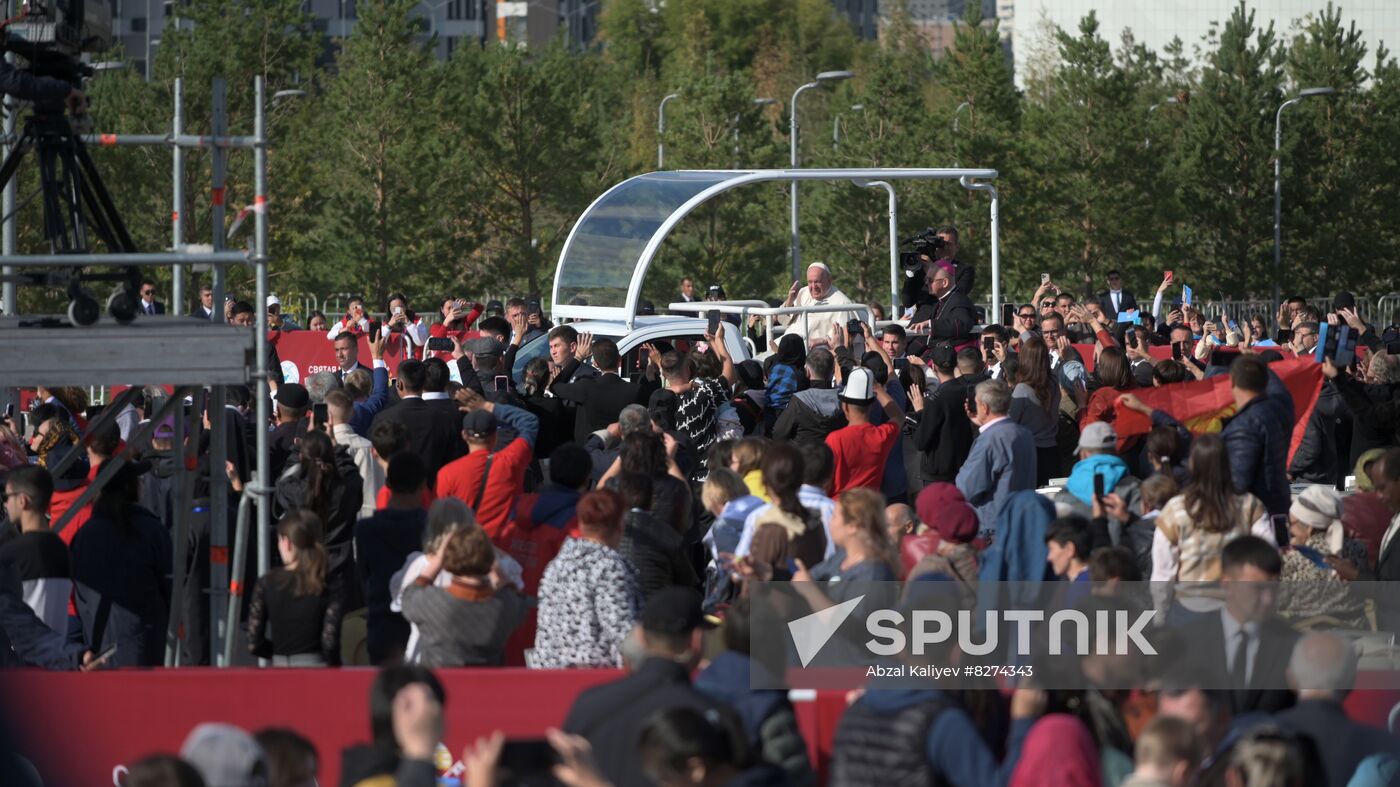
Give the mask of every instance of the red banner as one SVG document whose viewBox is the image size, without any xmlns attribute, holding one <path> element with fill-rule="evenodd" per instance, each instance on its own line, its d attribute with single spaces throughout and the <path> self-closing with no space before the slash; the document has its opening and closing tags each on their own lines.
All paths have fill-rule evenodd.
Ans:
<svg viewBox="0 0 1400 787">
<path fill-rule="evenodd" d="M 369 740 L 368 695 L 375 673 L 372 669 L 340 669 L 124 670 L 86 674 L 14 670 L 0 674 L 11 729 L 19 738 L 19 752 L 35 764 L 45 784 L 114 786 L 127 767 L 151 753 L 177 753 L 186 736 L 200 722 L 221 721 L 252 731 L 271 726 L 289 727 L 311 740 L 320 755 L 319 783 L 339 784 L 341 750 Z M 618 670 L 556 671 L 484 668 L 435 670 L 446 691 L 444 743 L 457 761 L 466 745 L 498 729 L 513 738 L 540 738 L 547 728 L 560 725 L 580 691 L 621 676 Z M 848 700 L 846 691 L 792 691 L 791 695 L 800 729 L 820 778 L 825 774 L 835 731 Z M 1361 673 L 1344 706 L 1352 720 L 1384 730 L 1400 696 L 1389 676 Z"/>
<path fill-rule="evenodd" d="M 1131 391 L 1147 406 L 1170 414 L 1195 434 L 1219 432 L 1225 419 L 1236 412 L 1229 375 L 1219 375 L 1205 380 L 1180 383 L 1149 389 Z M 1269 365 L 1269 369 L 1279 376 L 1292 397 L 1294 405 L 1294 424 L 1289 455 L 1290 460 L 1302 438 L 1322 385 L 1321 367 L 1310 357 L 1286 359 Z M 1150 420 L 1142 414 L 1119 407 L 1115 428 L 1120 436 L 1146 434 L 1151 428 Z"/>
<path fill-rule="evenodd" d="M 285 381 L 303 383 L 312 374 L 324 371 L 338 371 L 333 342 L 327 339 L 323 332 L 301 331 L 273 332 L 272 336 L 282 365 Z M 400 341 L 389 341 L 385 347 L 385 359 L 391 377 L 395 376 L 398 364 L 406 357 L 404 343 Z M 365 341 L 359 340 L 359 362 L 367 367 L 372 365 L 369 349 Z"/>
</svg>

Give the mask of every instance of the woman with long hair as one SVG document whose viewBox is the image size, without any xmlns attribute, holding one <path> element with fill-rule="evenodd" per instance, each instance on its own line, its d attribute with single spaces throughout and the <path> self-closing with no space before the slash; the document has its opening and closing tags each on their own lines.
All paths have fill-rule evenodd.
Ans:
<svg viewBox="0 0 1400 787">
<path fill-rule="evenodd" d="M 581 497 L 577 509 L 581 537 L 568 539 L 544 572 L 539 591 L 538 626 L 535 641 L 535 667 L 550 669 L 573 667 L 614 667 L 622 665 L 622 646 L 640 615 L 642 595 L 635 568 L 618 552 L 624 533 L 622 496 L 610 490 L 596 490 Z"/>
<path fill-rule="evenodd" d="M 1275 540 L 1272 523 L 1263 504 L 1253 495 L 1239 492 L 1234 488 L 1226 445 L 1218 434 L 1205 434 L 1196 438 L 1191 448 L 1189 462 L 1191 481 L 1180 494 L 1168 501 L 1157 518 L 1157 530 L 1154 536 L 1152 582 L 1215 582 L 1221 577 L 1221 552 L 1224 545 L 1235 538 L 1253 533 L 1271 543 Z"/>
<path fill-rule="evenodd" d="M 286 513 L 277 524 L 277 547 L 283 566 L 260 578 L 254 588 L 247 626 L 249 652 L 256 656 L 268 659 L 277 667 L 315 667 L 339 664 L 342 605 L 339 597 L 328 585 L 329 556 L 322 542 L 321 522 L 314 512 L 303 508 Z"/>
<path fill-rule="evenodd" d="M 756 565 L 768 567 L 774 576 L 787 577 L 791 575 L 788 561 L 797 561 L 812 567 L 822 560 L 826 551 L 826 537 L 820 518 L 800 503 L 798 493 L 802 484 L 805 464 L 800 450 L 789 442 L 774 442 L 768 446 L 760 463 L 764 486 L 771 504 L 753 511 L 753 536 L 748 558 Z"/>
<path fill-rule="evenodd" d="M 673 438 L 645 432 L 636 432 L 623 437 L 618 458 L 602 479 L 599 486 L 617 491 L 617 478 L 624 474 L 639 474 L 649 477 L 653 483 L 652 501 L 648 511 L 659 520 L 669 524 L 684 536 L 689 532 L 692 522 L 692 495 L 690 486 L 676 463 L 675 454 L 678 446 Z"/>
<path fill-rule="evenodd" d="M 1091 422 L 1102 421 L 1112 424 L 1116 422 L 1118 398 L 1134 387 L 1131 363 L 1122 350 L 1116 347 L 1104 347 L 1099 354 L 1094 374 L 1101 386 L 1091 395 L 1080 417 L 1080 428 L 1084 430 Z M 1122 457 L 1141 443 L 1141 436 L 1120 436 L 1117 443 L 1117 453 Z"/>
<path fill-rule="evenodd" d="M 326 432 L 313 429 L 300 437 L 298 463 L 288 469 L 276 483 L 276 502 L 282 512 L 305 509 L 315 514 L 323 528 L 322 542 L 329 553 L 328 581 L 336 590 L 349 590 L 358 596 L 358 583 L 353 581 L 353 527 L 362 504 L 363 484 L 353 459 L 343 446 L 334 446 Z M 351 604 L 356 600 L 352 597 L 345 600 Z"/>
<path fill-rule="evenodd" d="M 1032 432 L 1036 448 L 1036 477 L 1038 486 L 1045 486 L 1050 479 L 1060 477 L 1061 471 L 1057 443 L 1058 419 L 1061 397 L 1061 389 L 1051 368 L 1049 349 L 1039 336 L 1031 336 L 1022 341 L 1013 383 L 1012 401 L 1009 417 Z"/>
</svg>

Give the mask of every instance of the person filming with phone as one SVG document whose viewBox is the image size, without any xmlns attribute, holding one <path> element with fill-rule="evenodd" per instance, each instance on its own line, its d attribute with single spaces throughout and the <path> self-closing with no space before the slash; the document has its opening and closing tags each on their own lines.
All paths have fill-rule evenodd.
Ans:
<svg viewBox="0 0 1400 787">
<path fill-rule="evenodd" d="M 363 298 L 354 296 L 349 299 L 346 311 L 327 333 L 327 338 L 334 342 L 344 333 L 363 334 L 369 331 L 370 321 L 365 311 Z"/>
<path fill-rule="evenodd" d="M 395 339 L 402 343 L 406 357 L 412 357 L 420 353 L 428 338 L 428 328 L 421 316 L 410 309 L 407 297 L 402 292 L 390 294 L 387 304 L 386 315 L 381 330 L 385 337 Z"/>
</svg>

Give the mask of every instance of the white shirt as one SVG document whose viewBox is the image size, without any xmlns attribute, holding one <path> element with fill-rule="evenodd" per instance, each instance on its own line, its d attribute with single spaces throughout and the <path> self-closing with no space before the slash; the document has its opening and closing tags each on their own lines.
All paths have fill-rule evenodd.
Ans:
<svg viewBox="0 0 1400 787">
<path fill-rule="evenodd" d="M 1121 305 L 1122 289 L 1117 290 L 1110 290 L 1109 292 L 1115 313 L 1115 314 L 1108 317 L 1111 319 L 1116 319 L 1117 315 L 1116 313 L 1121 312 Z"/>
<path fill-rule="evenodd" d="M 1252 676 L 1252 669 L 1255 663 L 1260 644 L 1259 624 L 1254 622 L 1241 624 L 1233 618 L 1226 608 L 1221 608 L 1220 613 L 1223 625 L 1225 649 L 1225 661 L 1227 674 L 1234 675 L 1234 661 L 1241 631 L 1248 632 L 1249 640 L 1246 652 L 1245 680 L 1247 686 Z"/>
<path fill-rule="evenodd" d="M 423 401 L 446 400 L 450 398 L 446 392 L 425 392 L 422 396 Z"/>
<path fill-rule="evenodd" d="M 428 337 L 428 328 L 421 319 L 416 321 L 405 323 L 401 332 L 406 349 L 410 349 L 415 346 L 424 346 Z M 387 322 L 381 326 L 381 334 L 386 338 L 391 338 L 392 332 Z"/>
<path fill-rule="evenodd" d="M 833 325 L 842 324 L 857 316 L 855 312 L 827 312 L 807 315 L 787 315 L 787 332 L 808 338 L 830 339 Z M 811 296 L 810 287 L 803 287 L 794 299 L 793 306 L 832 305 L 852 304 L 851 300 L 838 289 L 834 289 L 825 297 L 819 300 Z"/>
<path fill-rule="evenodd" d="M 336 322 L 327 335 L 328 340 L 333 341 L 342 333 L 349 329 L 349 325 L 343 320 Z M 369 321 L 367 317 L 362 317 L 358 322 L 359 331 L 363 333 L 368 332 Z"/>
<path fill-rule="evenodd" d="M 346 447 L 361 475 L 363 487 L 362 506 L 359 513 L 361 518 L 373 515 L 376 509 L 376 501 L 380 490 L 385 482 L 384 474 L 379 464 L 374 458 L 370 441 L 356 434 L 350 426 L 345 424 L 338 424 L 333 427 L 333 439 L 336 444 Z"/>
<path fill-rule="evenodd" d="M 1009 415 L 1003 415 L 994 418 L 981 426 L 979 429 L 979 434 L 984 432 L 992 426 L 1000 422 L 1008 419 Z"/>
</svg>

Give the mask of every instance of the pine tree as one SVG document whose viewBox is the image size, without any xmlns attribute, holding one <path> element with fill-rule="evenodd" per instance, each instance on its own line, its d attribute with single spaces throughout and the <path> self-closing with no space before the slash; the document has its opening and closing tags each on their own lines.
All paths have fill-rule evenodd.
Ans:
<svg viewBox="0 0 1400 787">
<path fill-rule="evenodd" d="M 315 168 L 318 226 L 303 254 L 302 265 L 323 281 L 349 285 L 373 300 L 382 300 L 391 290 L 423 291 L 453 280 L 453 263 L 460 259 L 450 243 L 453 212 L 466 209 L 443 199 L 446 183 L 463 175 L 446 167 L 443 141 L 434 119 L 439 109 L 441 69 L 427 48 L 416 40 L 418 26 L 411 16 L 414 0 L 375 0 L 359 4 L 357 25 L 338 57 L 338 71 L 328 84 L 319 125 L 321 152 Z"/>
<path fill-rule="evenodd" d="M 1262 29 L 1255 25 L 1255 13 L 1239 3 L 1207 53 L 1198 88 L 1192 92 L 1181 135 L 1182 179 L 1178 183 L 1183 195 L 1189 230 L 1189 247 L 1183 250 L 1183 264 L 1175 267 L 1176 280 L 1185 283 L 1218 282 L 1237 295 L 1268 293 L 1270 283 L 1272 190 L 1272 140 L 1274 113 L 1279 104 L 1283 54 L 1279 49 L 1272 24 Z"/>
</svg>

